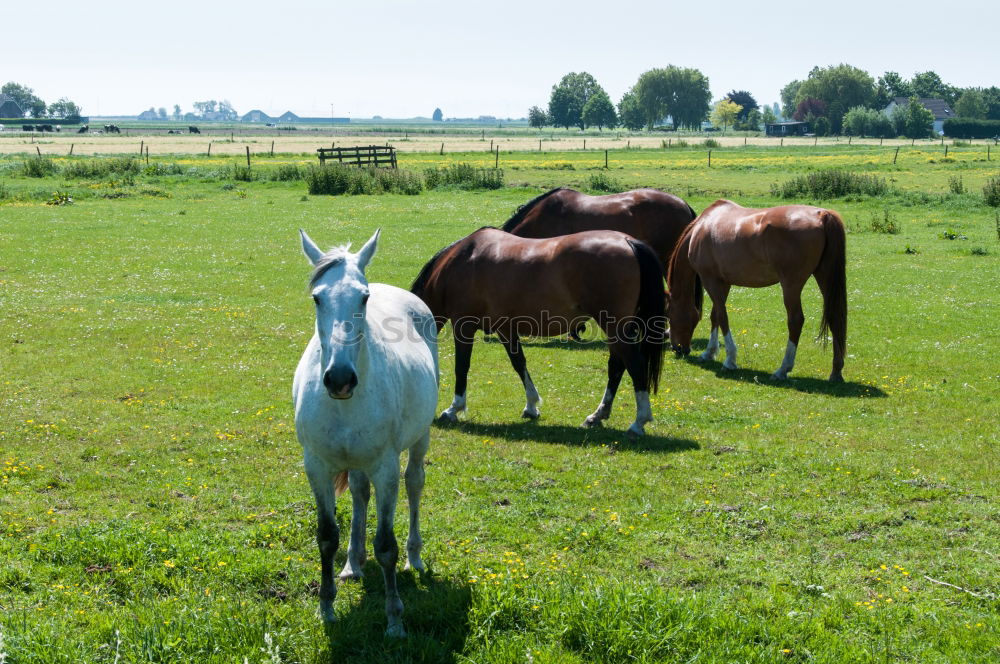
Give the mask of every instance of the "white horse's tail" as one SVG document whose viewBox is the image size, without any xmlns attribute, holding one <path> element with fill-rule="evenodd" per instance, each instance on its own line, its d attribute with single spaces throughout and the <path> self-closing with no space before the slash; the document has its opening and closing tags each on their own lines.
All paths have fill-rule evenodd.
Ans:
<svg viewBox="0 0 1000 664">
<path fill-rule="evenodd" d="M 348 471 L 342 471 L 334 478 L 335 496 L 338 497 L 344 493 L 349 488 L 348 477 Z"/>
</svg>

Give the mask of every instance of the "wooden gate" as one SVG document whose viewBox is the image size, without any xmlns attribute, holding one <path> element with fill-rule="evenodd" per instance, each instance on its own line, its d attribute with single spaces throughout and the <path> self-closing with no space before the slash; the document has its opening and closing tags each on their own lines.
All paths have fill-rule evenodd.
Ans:
<svg viewBox="0 0 1000 664">
<path fill-rule="evenodd" d="M 317 149 L 318 155 L 321 165 L 325 164 L 327 160 L 335 160 L 339 163 L 361 167 L 365 166 L 391 168 L 397 168 L 396 148 L 388 146 L 365 146 L 322 148 Z"/>
</svg>

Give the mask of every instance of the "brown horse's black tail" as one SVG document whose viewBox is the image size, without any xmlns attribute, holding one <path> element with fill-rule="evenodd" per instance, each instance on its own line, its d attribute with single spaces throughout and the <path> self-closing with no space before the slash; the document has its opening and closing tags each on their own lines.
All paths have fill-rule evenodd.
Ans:
<svg viewBox="0 0 1000 664">
<path fill-rule="evenodd" d="M 667 328 L 664 295 L 664 275 L 661 261 L 650 247 L 641 241 L 630 239 L 629 243 L 633 250 L 638 262 L 640 271 L 640 286 L 638 306 L 636 314 L 640 327 L 642 338 L 640 347 L 646 366 L 649 392 L 656 393 L 662 366 L 663 355 L 667 344 L 666 333 Z"/>
<path fill-rule="evenodd" d="M 835 356 L 843 357 L 846 350 L 847 310 L 846 271 L 846 235 L 842 220 L 834 212 L 825 211 L 822 217 L 825 236 L 825 246 L 815 273 L 824 301 L 822 319 L 818 337 L 825 339 L 828 332 L 832 334 Z"/>
</svg>

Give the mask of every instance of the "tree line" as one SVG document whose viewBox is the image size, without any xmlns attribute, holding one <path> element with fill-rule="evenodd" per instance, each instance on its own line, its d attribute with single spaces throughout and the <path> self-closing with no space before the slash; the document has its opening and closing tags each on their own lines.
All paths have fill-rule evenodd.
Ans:
<svg viewBox="0 0 1000 664">
<path fill-rule="evenodd" d="M 14 100 L 22 111 L 22 117 L 29 115 L 33 118 L 56 118 L 71 122 L 79 121 L 82 111 L 81 107 L 66 97 L 62 97 L 56 101 L 48 104 L 34 93 L 33 89 L 21 84 L 11 81 L 0 87 L 0 92 Z"/>
<path fill-rule="evenodd" d="M 552 89 L 547 107 L 532 106 L 528 113 L 529 126 L 540 128 L 545 126 L 613 128 L 620 126 L 630 130 L 652 129 L 668 122 L 672 128 L 700 129 L 703 121 L 710 119 L 715 128 L 757 131 L 763 124 L 792 119 L 807 122 L 815 134 L 924 137 L 931 134 L 934 117 L 917 99 L 922 98 L 941 99 L 948 103 L 957 117 L 970 120 L 1000 121 L 1000 88 L 994 86 L 961 88 L 947 84 L 933 71 L 918 73 L 908 80 L 896 72 L 886 72 L 876 80 L 867 72 L 846 63 L 827 67 L 814 67 L 805 79 L 791 81 L 780 90 L 781 104 L 761 105 L 746 90 L 732 90 L 712 106 L 708 77 L 698 70 L 671 65 L 646 71 L 615 105 L 594 77 L 586 72 L 566 74 Z M 882 112 L 897 98 L 906 99 L 889 116 Z"/>
</svg>

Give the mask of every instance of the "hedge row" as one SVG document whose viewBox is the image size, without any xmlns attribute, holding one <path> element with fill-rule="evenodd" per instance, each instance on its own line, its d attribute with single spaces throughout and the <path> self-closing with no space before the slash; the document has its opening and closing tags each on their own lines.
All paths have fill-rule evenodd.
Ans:
<svg viewBox="0 0 1000 664">
<path fill-rule="evenodd" d="M 951 118 L 944 121 L 943 128 L 945 135 L 955 138 L 992 138 L 1000 135 L 1000 120 L 982 120 L 966 118 Z"/>
</svg>

